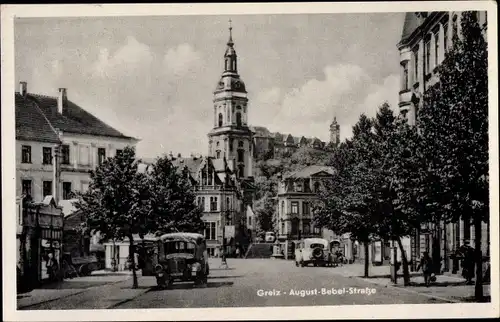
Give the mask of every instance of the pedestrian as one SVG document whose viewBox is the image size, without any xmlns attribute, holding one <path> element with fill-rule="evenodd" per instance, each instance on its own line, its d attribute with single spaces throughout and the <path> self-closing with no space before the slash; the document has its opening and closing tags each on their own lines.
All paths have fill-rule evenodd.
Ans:
<svg viewBox="0 0 500 322">
<path fill-rule="evenodd" d="M 431 278 L 432 272 L 432 260 L 430 257 L 428 252 L 424 252 L 419 264 L 417 268 L 417 272 L 421 267 L 422 269 L 424 278 L 424 282 L 427 287 L 429 286 Z"/>
<path fill-rule="evenodd" d="M 467 243 L 469 242 L 465 242 L 460 251 L 462 254 L 462 275 L 466 280 L 466 284 L 473 284 L 472 280 L 474 279 L 475 275 L 474 271 L 475 263 L 474 249 Z"/>
<path fill-rule="evenodd" d="M 235 251 L 236 255 L 236 258 L 239 258 L 240 256 L 240 250 L 238 246 L 236 249 L 236 253 Z"/>
<path fill-rule="evenodd" d="M 55 281 L 57 280 L 58 266 L 57 260 L 54 257 L 53 253 L 51 251 L 48 255 L 48 258 L 46 264 L 47 273 L 49 276 L 49 280 L 51 281 Z"/>
</svg>

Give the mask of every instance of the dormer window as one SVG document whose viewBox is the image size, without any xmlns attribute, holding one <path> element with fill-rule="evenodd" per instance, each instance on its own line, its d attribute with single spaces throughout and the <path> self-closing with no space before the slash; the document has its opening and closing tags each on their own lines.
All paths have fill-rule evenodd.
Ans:
<svg viewBox="0 0 500 322">
<path fill-rule="evenodd" d="M 301 192 L 303 191 L 302 182 L 296 182 L 295 185 L 295 191 L 297 192 Z"/>
</svg>

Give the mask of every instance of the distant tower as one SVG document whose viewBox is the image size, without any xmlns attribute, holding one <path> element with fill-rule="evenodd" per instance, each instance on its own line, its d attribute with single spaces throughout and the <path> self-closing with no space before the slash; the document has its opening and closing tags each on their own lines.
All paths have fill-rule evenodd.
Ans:
<svg viewBox="0 0 500 322">
<path fill-rule="evenodd" d="M 252 176 L 252 132 L 248 126 L 247 118 L 248 112 L 248 102 L 247 93 L 244 82 L 241 80 L 237 70 L 237 57 L 232 36 L 232 28 L 230 19 L 229 34 L 229 38 L 224 58 L 224 70 L 220 79 L 214 92 L 213 104 L 214 112 L 214 128 L 208 133 L 209 143 L 209 155 L 217 159 L 226 159 L 228 163 L 236 172 L 238 177 L 243 178 Z"/>
<path fill-rule="evenodd" d="M 330 126 L 330 144 L 335 147 L 339 145 L 340 141 L 340 126 L 337 122 L 336 117 L 334 117 L 333 121 Z"/>
</svg>

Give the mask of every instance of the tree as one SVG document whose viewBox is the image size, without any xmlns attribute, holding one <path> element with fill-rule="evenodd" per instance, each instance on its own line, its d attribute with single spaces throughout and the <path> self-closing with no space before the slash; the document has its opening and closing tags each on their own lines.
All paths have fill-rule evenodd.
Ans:
<svg viewBox="0 0 500 322">
<path fill-rule="evenodd" d="M 149 188 L 148 195 L 149 204 L 151 215 L 147 224 L 148 231 L 157 231 L 163 233 L 182 231 L 202 232 L 204 227 L 202 219 L 202 211 L 200 207 L 196 205 L 195 198 L 190 181 L 189 172 L 187 168 L 179 169 L 172 164 L 168 157 L 164 156 L 156 160 L 148 174 L 148 184 Z"/>
<path fill-rule="evenodd" d="M 332 157 L 328 164 L 336 169 L 335 173 L 332 179 L 325 182 L 324 188 L 320 191 L 318 201 L 313 207 L 314 220 L 315 224 L 330 229 L 338 234 L 350 233 L 352 239 L 358 240 L 364 244 L 365 262 L 364 276 L 369 277 L 369 243 L 377 233 L 373 206 L 376 201 L 373 188 L 377 178 L 374 174 L 374 155 L 372 147 L 374 143 L 373 122 L 362 114 L 353 129 L 353 139 L 341 144 Z"/>
<path fill-rule="evenodd" d="M 135 148 L 127 147 L 115 157 L 106 159 L 101 165 L 91 172 L 89 188 L 86 192 L 77 194 L 76 209 L 82 212 L 86 219 L 85 225 L 88 230 L 100 231 L 102 238 L 117 239 L 129 238 L 129 252 L 133 275 L 133 288 L 137 288 L 138 284 L 134 257 L 135 251 L 134 234 L 144 235 L 147 231 L 144 222 L 150 214 L 144 197 L 149 190 L 145 174 L 137 172 L 139 161 L 135 157 Z"/>
<path fill-rule="evenodd" d="M 432 174 L 440 184 L 441 191 L 430 196 L 439 195 L 441 200 L 434 200 L 446 220 L 451 221 L 461 219 L 473 222 L 475 233 L 476 280 L 475 294 L 477 300 L 482 300 L 482 257 L 481 246 L 482 222 L 489 222 L 488 159 L 488 100 L 487 45 L 474 12 L 463 12 L 461 22 L 461 37 L 454 37 L 453 46 L 447 54 L 442 64 L 438 67 L 439 83 L 425 93 L 423 105 L 418 117 L 426 155 L 432 155 L 429 160 Z"/>
</svg>

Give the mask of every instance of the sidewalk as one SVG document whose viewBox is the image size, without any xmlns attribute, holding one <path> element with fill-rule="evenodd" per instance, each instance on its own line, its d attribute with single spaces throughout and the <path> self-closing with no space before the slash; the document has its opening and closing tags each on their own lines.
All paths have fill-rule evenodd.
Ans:
<svg viewBox="0 0 500 322">
<path fill-rule="evenodd" d="M 351 278 L 358 278 L 364 281 L 386 287 L 392 287 L 437 299 L 446 300 L 452 302 L 462 302 L 473 301 L 474 295 L 474 285 L 465 285 L 465 279 L 458 277 L 446 275 L 438 275 L 436 282 L 431 283 L 429 287 L 425 287 L 424 279 L 421 273 L 417 272 L 410 272 L 410 286 L 403 286 L 402 268 L 399 270 L 397 284 L 393 283 L 390 278 L 390 266 L 386 265 L 382 266 L 369 266 L 369 278 L 364 278 L 364 264 L 359 263 L 355 263 L 333 268 L 333 273 Z M 490 296 L 490 285 L 483 285 L 484 296 Z"/>
<path fill-rule="evenodd" d="M 17 305 L 18 309 L 56 309 L 81 309 L 85 308 L 102 309 L 112 307 L 122 302 L 132 299 L 141 294 L 148 291 L 154 284 L 146 277 L 142 277 L 138 273 L 139 285 L 139 289 L 132 289 L 132 276 L 130 272 L 112 272 L 98 271 L 89 276 L 68 279 L 61 282 L 45 285 L 30 292 L 17 295 Z"/>
</svg>

